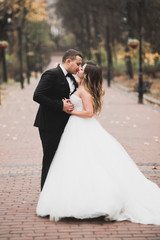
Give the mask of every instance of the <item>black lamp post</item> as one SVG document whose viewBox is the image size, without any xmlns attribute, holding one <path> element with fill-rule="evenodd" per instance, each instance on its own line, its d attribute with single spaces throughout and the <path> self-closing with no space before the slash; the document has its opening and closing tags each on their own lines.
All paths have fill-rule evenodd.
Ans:
<svg viewBox="0 0 160 240">
<path fill-rule="evenodd" d="M 138 10 L 139 14 L 139 81 L 138 94 L 139 92 L 138 99 L 138 103 L 141 103 L 142 105 L 143 101 L 143 79 L 142 64 L 142 0 L 138 0 L 139 7 L 138 5 L 139 12 Z"/>
<path fill-rule="evenodd" d="M 101 66 L 101 58 L 100 47 L 101 37 L 100 33 L 97 33 L 96 40 L 96 41 L 95 48 L 96 46 L 95 54 L 97 61 L 98 65 Z"/>
<path fill-rule="evenodd" d="M 7 34 L 8 36 L 10 32 L 13 31 L 12 18 L 12 12 L 9 8 L 4 14 L 3 29 L 2 28 L 3 32 L 3 38 L 8 39 Z M 3 80 L 4 82 L 8 82 L 7 71 L 6 61 L 5 54 L 5 48 L 9 45 L 7 44 L 8 45 L 4 48 L 3 46 L 1 49 L 2 59 L 3 75 Z"/>
<path fill-rule="evenodd" d="M 133 78 L 133 74 L 131 60 L 130 51 L 128 45 L 128 39 L 129 35 L 130 27 L 128 20 L 128 14 L 126 13 L 123 18 L 123 27 L 122 29 L 124 33 L 125 31 L 126 35 L 126 43 L 125 54 L 126 70 L 126 74 L 130 77 L 128 78 Z"/>
<path fill-rule="evenodd" d="M 22 90 L 24 88 L 24 84 L 23 71 L 23 66 L 22 51 L 22 30 L 21 26 L 19 26 L 17 27 L 18 37 L 18 43 L 19 47 L 18 52 L 19 60 L 19 64 L 20 78 L 20 82 Z"/>
<path fill-rule="evenodd" d="M 1 32 L 0 37 L 1 42 L 3 39 L 4 41 L 3 37 L 4 33 L 4 11 L 3 9 L 4 1 L 0 1 L 0 34 Z M 3 66 L 4 54 L 4 49 L 0 48 L 0 60 L 2 60 L 2 67 L 3 81 L 5 78 L 4 70 Z M 1 104 L 1 89 L 2 79 L 0 79 L 0 106 Z"/>
<path fill-rule="evenodd" d="M 8 32 L 13 30 L 12 23 L 12 13 L 11 9 L 5 9 L 4 1 L 0 1 L 0 33 L 1 33 L 0 40 L 0 50 L 2 62 L 2 66 L 3 80 L 4 82 L 8 82 L 7 74 L 7 70 L 5 54 L 5 48 L 9 47 L 8 46 L 8 43 L 5 41 L 7 37 L 6 34 Z M 1 103 L 1 94 L 0 96 L 0 105 Z M 2 81 L 0 79 L 0 86 Z"/>
<path fill-rule="evenodd" d="M 26 60 L 27 74 L 27 83 L 30 84 L 30 76 L 29 61 L 29 44 L 30 36 L 26 33 L 25 37 L 26 43 Z"/>
<path fill-rule="evenodd" d="M 13 13 L 11 9 L 8 9 L 6 13 L 6 22 L 4 30 L 7 32 L 9 32 L 13 31 L 13 27 L 12 22 Z"/>
<path fill-rule="evenodd" d="M 4 31 L 5 39 L 9 39 L 8 38 L 9 33 L 13 31 L 12 18 L 12 11 L 11 9 L 7 9 L 6 13 L 5 11 L 4 26 Z M 6 61 L 5 54 L 5 50 L 3 47 L 2 51 L 2 55 L 3 71 L 3 78 L 4 82 L 8 82 L 7 71 Z"/>
<path fill-rule="evenodd" d="M 23 69 L 23 65 L 22 50 L 22 29 L 21 25 L 20 21 L 21 23 L 21 18 L 19 18 L 19 22 L 17 27 L 18 41 L 18 48 L 19 46 L 18 51 L 19 63 L 19 67 L 20 81 L 21 86 L 22 90 L 24 88 L 24 84 Z M 13 11 L 9 9 L 6 15 L 7 17 L 7 22 L 6 29 L 4 29 L 8 32 L 13 30 L 12 21 L 12 19 L 14 12 L 11 12 Z"/>
<path fill-rule="evenodd" d="M 107 75 L 108 87 L 110 87 L 111 79 L 111 56 L 110 41 L 110 36 L 109 21 L 109 11 L 107 14 L 107 19 L 106 34 L 106 42 L 107 58 L 108 66 L 107 71 Z"/>
<path fill-rule="evenodd" d="M 5 48 L 8 46 L 3 44 L 3 43 L 5 39 L 6 35 L 5 37 L 5 29 L 8 22 L 7 19 L 8 21 L 7 17 L 7 14 L 4 9 L 4 7 L 0 12 L 0 30 L 1 34 L 0 39 L 1 40 L 0 51 L 2 62 L 2 69 L 3 77 L 3 81 L 6 82 L 8 81 L 7 74 L 6 60 L 5 55 Z M 3 4 L 3 2 L 0 2 L 0 4 Z"/>
<path fill-rule="evenodd" d="M 101 40 L 101 35 L 99 32 L 97 35 L 97 39 L 99 52 L 99 61 L 98 62 L 100 66 L 101 64 L 101 51 L 100 53 L 101 48 L 101 44 L 102 38 Z"/>
<path fill-rule="evenodd" d="M 108 62 L 107 75 L 108 87 L 110 87 L 111 77 L 111 72 L 110 67 L 111 69 L 110 58 L 110 35 L 109 26 L 107 23 L 107 32 L 106 30 L 107 34 L 107 47 L 106 45 L 107 51 L 107 56 Z"/>
<path fill-rule="evenodd" d="M 22 50 L 22 30 L 20 22 L 17 27 L 18 40 L 18 44 L 19 48 L 18 49 L 19 65 L 20 82 L 22 90 L 24 87 L 24 82 L 23 71 L 23 67 Z M 6 32 L 10 32 L 14 30 L 13 27 L 12 20 L 14 13 L 11 9 L 8 9 L 7 13 L 6 14 L 6 23 L 5 30 Z M 21 19 L 20 17 L 19 22 Z"/>
<path fill-rule="evenodd" d="M 8 82 L 7 71 L 6 61 L 5 54 L 5 48 L 1 48 L 0 46 L 1 51 L 2 63 L 3 80 L 3 81 L 7 83 Z"/>
</svg>

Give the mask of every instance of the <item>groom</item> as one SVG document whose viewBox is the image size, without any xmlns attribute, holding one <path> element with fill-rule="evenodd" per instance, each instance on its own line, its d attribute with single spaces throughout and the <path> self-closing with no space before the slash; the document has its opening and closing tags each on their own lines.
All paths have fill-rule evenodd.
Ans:
<svg viewBox="0 0 160 240">
<path fill-rule="evenodd" d="M 77 84 L 72 74 L 76 74 L 81 66 L 82 60 L 82 56 L 77 50 L 71 49 L 66 51 L 62 59 L 62 63 L 55 68 L 49 70 L 43 73 L 40 80 L 38 85 L 34 93 L 33 100 L 40 104 L 36 117 L 35 121 L 34 126 L 38 127 L 43 149 L 43 161 L 42 165 L 41 186 L 41 190 L 42 190 L 49 168 L 53 158 L 58 146 L 60 139 L 71 112 L 73 110 L 73 106 L 69 100 L 70 95 L 76 90 Z"/>
</svg>

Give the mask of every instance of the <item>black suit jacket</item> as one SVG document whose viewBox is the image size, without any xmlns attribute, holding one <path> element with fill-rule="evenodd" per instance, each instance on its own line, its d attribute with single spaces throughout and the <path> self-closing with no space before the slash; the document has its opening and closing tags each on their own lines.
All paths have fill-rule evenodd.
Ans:
<svg viewBox="0 0 160 240">
<path fill-rule="evenodd" d="M 45 130 L 49 130 L 51 129 L 56 130 L 58 129 L 63 131 L 64 128 L 67 122 L 70 115 L 64 112 L 63 109 L 63 104 L 62 99 L 66 98 L 69 99 L 70 89 L 69 90 L 69 85 L 63 72 L 59 65 L 57 68 L 51 69 L 43 73 L 38 85 L 34 93 L 33 100 L 40 104 L 36 117 L 34 124 L 34 126 L 38 127 Z M 75 79 L 74 78 L 75 89 L 76 91 L 77 85 Z"/>
</svg>

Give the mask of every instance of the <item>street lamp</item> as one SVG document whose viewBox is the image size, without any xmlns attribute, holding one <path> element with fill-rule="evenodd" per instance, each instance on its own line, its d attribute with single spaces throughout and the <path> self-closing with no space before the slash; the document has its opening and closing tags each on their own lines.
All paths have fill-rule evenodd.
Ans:
<svg viewBox="0 0 160 240">
<path fill-rule="evenodd" d="M 19 47 L 18 51 L 19 59 L 19 64 L 20 78 L 20 82 L 22 90 L 24 88 L 24 84 L 23 71 L 23 66 L 22 51 L 22 30 L 21 26 L 19 26 L 17 27 L 18 37 L 18 43 Z"/>
<path fill-rule="evenodd" d="M 100 46 L 101 39 L 101 35 L 99 32 L 97 35 L 97 43 L 98 47 L 97 45 L 98 51 L 97 50 L 98 55 L 97 53 L 97 60 L 100 67 L 101 65 L 101 54 L 100 49 L 101 51 Z"/>
<path fill-rule="evenodd" d="M 130 77 L 128 78 L 133 78 L 133 73 L 132 69 L 131 58 L 129 49 L 128 44 L 128 39 L 130 28 L 130 26 L 128 22 L 128 18 L 127 14 L 125 14 L 122 20 L 123 20 L 123 24 L 122 28 L 123 32 L 127 33 L 126 34 L 125 39 L 126 37 L 126 43 L 125 54 L 126 70 L 126 74 Z"/>
<path fill-rule="evenodd" d="M 8 42 L 4 40 L 6 40 L 6 36 L 5 32 L 7 32 L 11 30 L 12 26 L 12 11 L 10 11 L 10 9 L 5 10 L 7 9 L 4 8 L 4 1 L 0 0 L 0 30 L 1 34 L 0 39 L 0 52 L 2 61 L 2 65 L 3 81 L 6 82 L 8 81 L 7 74 L 7 70 L 5 54 L 5 50 L 8 46 Z M 0 94 L 0 105 L 1 103 L 1 93 Z M 0 79 L 0 86 L 2 81 Z M 0 90 L 1 91 L 1 88 Z"/>
<path fill-rule="evenodd" d="M 2 33 L 2 37 L 6 39 L 7 38 L 6 33 L 11 32 L 9 31 L 13 31 L 12 20 L 12 12 L 9 8 L 5 13 L 3 9 L 3 11 L 2 15 L 0 17 L 0 21 L 2 21 L 2 30 L 1 28 Z M 8 46 L 8 43 L 5 41 L 1 41 L 0 47 L 1 51 L 2 60 L 3 76 L 3 81 L 6 82 L 8 81 L 7 74 L 7 70 L 5 54 L 5 50 Z M 3 38 L 2 40 L 4 40 Z"/>
<path fill-rule="evenodd" d="M 110 41 L 110 36 L 109 21 L 109 11 L 107 14 L 107 19 L 106 34 L 106 42 L 107 58 L 108 62 L 107 75 L 108 87 L 110 87 L 111 77 L 111 56 Z"/>
<path fill-rule="evenodd" d="M 8 82 L 7 73 L 6 61 L 5 54 L 5 49 L 7 46 L 8 45 L 4 46 L 3 47 L 3 43 L 2 46 L 0 43 L 0 48 L 2 60 L 2 65 L 3 79 L 4 82 Z"/>
<path fill-rule="evenodd" d="M 6 17 L 5 15 L 6 20 L 5 18 L 6 22 L 4 29 L 6 32 L 10 32 L 13 31 L 12 19 L 13 13 L 11 9 L 8 9 L 6 12 Z"/>
<path fill-rule="evenodd" d="M 5 19 L 6 15 L 5 13 L 3 3 L 5 3 L 1 1 L 0 4 L 1 8 L 0 9 L 0 30 L 1 34 L 0 38 L 1 42 L 0 47 L 0 52 L 2 61 L 2 65 L 3 81 L 6 82 L 7 82 L 7 73 L 6 64 L 5 53 L 5 49 L 8 45 L 3 43 L 5 43 L 4 39 L 5 41 L 5 37 L 4 35 L 5 31 L 3 30 L 5 30 L 6 20 L 5 22 L 6 18 Z"/>
<path fill-rule="evenodd" d="M 18 41 L 18 48 L 19 64 L 20 80 L 21 87 L 23 90 L 24 86 L 24 82 L 23 71 L 23 67 L 22 50 L 22 28 L 20 22 L 21 18 L 19 18 L 19 22 L 17 27 Z M 6 19 L 7 25 L 6 23 L 5 31 L 10 32 L 8 31 L 13 31 L 12 19 L 13 17 L 14 12 L 10 9 L 9 8 L 6 14 Z"/>
<path fill-rule="evenodd" d="M 26 33 L 25 37 L 26 43 L 26 60 L 27 74 L 27 83 L 30 84 L 30 76 L 29 61 L 29 53 L 28 55 L 29 51 L 29 44 L 30 36 Z"/>
<path fill-rule="evenodd" d="M 23 67 L 22 50 L 22 29 L 19 23 L 17 28 L 18 38 L 18 48 L 19 64 L 20 80 L 21 87 L 23 90 L 24 86 L 24 82 L 23 71 Z M 5 30 L 6 32 L 10 32 L 14 30 L 13 27 L 12 20 L 14 12 L 10 9 L 8 9 L 6 13 L 6 23 Z"/>
<path fill-rule="evenodd" d="M 139 3 L 138 7 L 139 17 L 139 81 L 138 94 L 139 92 L 138 99 L 138 103 L 141 103 L 142 105 L 143 101 L 143 79 L 142 64 L 142 0 L 138 0 L 138 5 Z"/>
</svg>

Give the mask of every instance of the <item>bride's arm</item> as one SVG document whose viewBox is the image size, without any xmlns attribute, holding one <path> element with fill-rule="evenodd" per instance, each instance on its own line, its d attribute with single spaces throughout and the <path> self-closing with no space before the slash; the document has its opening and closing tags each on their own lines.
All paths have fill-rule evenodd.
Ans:
<svg viewBox="0 0 160 240">
<path fill-rule="evenodd" d="M 87 92 L 88 91 L 82 90 L 80 94 L 80 98 L 81 97 L 84 109 L 85 110 L 79 111 L 74 110 L 70 113 L 73 115 L 84 118 L 91 118 L 93 115 L 93 110 L 92 99 L 91 95 Z"/>
</svg>

